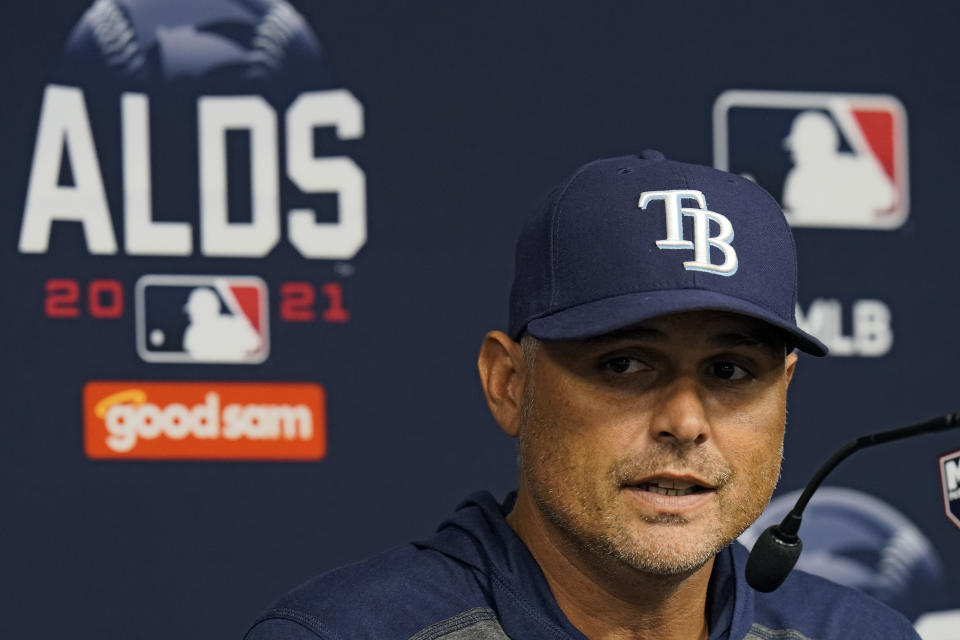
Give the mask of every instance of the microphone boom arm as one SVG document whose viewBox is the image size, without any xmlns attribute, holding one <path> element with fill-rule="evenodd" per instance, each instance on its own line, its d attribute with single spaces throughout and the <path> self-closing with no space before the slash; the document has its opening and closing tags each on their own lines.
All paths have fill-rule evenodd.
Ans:
<svg viewBox="0 0 960 640">
<path fill-rule="evenodd" d="M 762 592 L 771 592 L 780 586 L 794 566 L 802 550 L 802 542 L 798 535 L 803 511 L 815 491 L 830 472 L 841 462 L 855 452 L 861 449 L 918 435 L 960 427 L 960 411 L 931 419 L 911 426 L 863 436 L 845 445 L 831 456 L 817 471 L 807 484 L 794 506 L 779 524 L 768 527 L 755 541 L 745 568 L 747 581 L 755 589 Z"/>
<path fill-rule="evenodd" d="M 858 450 L 918 435 L 946 430 L 960 426 L 960 412 L 938 416 L 938 417 L 910 426 L 862 436 L 850 442 L 834 453 L 817 471 L 807 484 L 793 508 L 781 524 L 781 528 L 789 535 L 797 534 L 802 513 L 813 494 L 825 478 L 838 464 Z"/>
</svg>

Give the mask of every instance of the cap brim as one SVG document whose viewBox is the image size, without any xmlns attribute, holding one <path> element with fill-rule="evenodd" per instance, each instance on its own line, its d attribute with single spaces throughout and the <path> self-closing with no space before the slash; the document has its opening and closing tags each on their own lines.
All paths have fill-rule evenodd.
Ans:
<svg viewBox="0 0 960 640">
<path fill-rule="evenodd" d="M 702 289 L 678 289 L 633 293 L 603 299 L 569 308 L 531 320 L 526 327 L 527 332 L 540 340 L 569 340 L 584 339 L 598 336 L 663 315 L 692 311 L 724 311 L 750 317 L 767 323 L 783 331 L 790 345 L 814 356 L 825 356 L 829 350 L 820 340 L 801 330 L 797 326 L 761 307 L 743 299 Z"/>
</svg>

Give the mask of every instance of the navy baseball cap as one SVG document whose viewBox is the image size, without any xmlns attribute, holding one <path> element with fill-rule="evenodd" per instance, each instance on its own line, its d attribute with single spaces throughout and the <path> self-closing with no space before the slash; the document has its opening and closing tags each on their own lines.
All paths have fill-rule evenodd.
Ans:
<svg viewBox="0 0 960 640">
<path fill-rule="evenodd" d="M 791 346 L 817 356 L 827 355 L 825 344 L 797 327 L 795 316 L 797 297 L 797 267 L 794 240 L 780 207 L 765 190 L 745 178 L 708 167 L 667 160 L 660 152 L 647 150 L 638 155 L 604 159 L 585 164 L 554 189 L 523 228 L 516 247 L 515 275 L 510 298 L 509 334 L 516 341 L 525 331 L 540 340 L 574 340 L 598 336 L 662 315 L 688 311 L 720 310 L 752 317 L 780 329 Z"/>
</svg>

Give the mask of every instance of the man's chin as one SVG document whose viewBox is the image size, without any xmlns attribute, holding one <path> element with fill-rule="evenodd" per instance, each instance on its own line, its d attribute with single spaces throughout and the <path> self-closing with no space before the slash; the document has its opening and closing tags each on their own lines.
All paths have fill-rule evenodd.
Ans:
<svg viewBox="0 0 960 640">
<path fill-rule="evenodd" d="M 695 573 L 709 563 L 733 538 L 717 535 L 717 531 L 701 531 L 683 518 L 674 514 L 658 514 L 652 522 L 644 522 L 643 535 L 608 539 L 609 552 L 621 562 L 639 571 L 653 575 L 678 576 Z"/>
<path fill-rule="evenodd" d="M 718 550 L 710 549 L 691 553 L 659 553 L 629 554 L 620 556 L 622 561 L 636 570 L 650 575 L 669 576 L 682 576 L 694 574 L 708 564 L 715 556 Z"/>
</svg>

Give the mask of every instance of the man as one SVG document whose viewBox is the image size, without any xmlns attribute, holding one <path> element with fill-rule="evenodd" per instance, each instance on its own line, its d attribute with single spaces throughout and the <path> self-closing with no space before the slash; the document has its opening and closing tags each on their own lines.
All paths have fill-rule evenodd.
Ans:
<svg viewBox="0 0 960 640">
<path fill-rule="evenodd" d="M 314 579 L 282 598 L 250 629 L 247 639 L 416 639 L 741 639 L 916 638 L 905 618 L 864 595 L 797 571 L 773 594 L 755 593 L 742 579 L 747 550 L 732 541 L 762 512 L 776 484 L 781 460 L 787 389 L 797 363 L 796 349 L 823 356 L 826 347 L 795 325 L 796 263 L 792 237 L 779 207 L 765 191 L 745 179 L 709 168 L 669 161 L 656 151 L 586 164 L 555 189 L 523 230 L 517 246 L 515 281 L 511 292 L 509 334 L 493 331 L 483 341 L 478 362 L 481 380 L 493 416 L 505 432 L 520 439 L 519 490 L 500 505 L 488 494 L 473 495 L 432 537 Z"/>
</svg>

